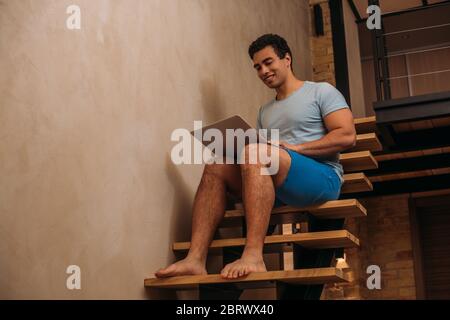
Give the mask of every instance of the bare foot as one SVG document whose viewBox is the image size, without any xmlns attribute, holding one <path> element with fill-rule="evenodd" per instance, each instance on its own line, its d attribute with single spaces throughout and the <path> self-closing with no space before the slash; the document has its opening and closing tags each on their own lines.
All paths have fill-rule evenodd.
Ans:
<svg viewBox="0 0 450 320">
<path fill-rule="evenodd" d="M 173 264 L 172 264 L 165 268 L 159 270 L 155 273 L 156 277 L 161 278 L 176 276 L 187 275 L 206 275 L 207 273 L 204 264 L 197 260 L 184 258 L 184 259 L 179 261 Z"/>
<path fill-rule="evenodd" d="M 262 256 L 257 258 L 255 257 L 246 257 L 242 256 L 241 258 L 231 263 L 226 265 L 221 272 L 221 277 L 228 279 L 233 279 L 244 276 L 252 272 L 266 272 L 267 270 L 264 262 Z"/>
</svg>

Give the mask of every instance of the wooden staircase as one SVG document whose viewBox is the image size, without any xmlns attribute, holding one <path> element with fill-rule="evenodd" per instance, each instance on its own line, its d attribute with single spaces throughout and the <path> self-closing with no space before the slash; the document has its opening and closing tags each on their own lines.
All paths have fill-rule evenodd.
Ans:
<svg viewBox="0 0 450 320">
<path fill-rule="evenodd" d="M 303 269 L 286 271 L 282 270 L 278 271 L 270 271 L 262 273 L 254 273 L 242 278 L 231 280 L 224 279 L 219 275 L 215 274 L 202 276 L 182 276 L 169 278 L 161 280 L 149 279 L 145 279 L 145 285 L 149 287 L 155 287 L 163 289 L 199 289 L 204 285 L 228 284 L 232 282 L 237 285 L 242 289 L 259 287 L 264 288 L 269 288 L 274 286 L 273 282 L 280 282 L 288 284 L 318 284 L 330 282 L 335 282 L 348 281 L 348 276 L 342 270 L 335 268 L 312 268 L 310 269 Z M 254 283 L 260 284 L 254 287 Z"/>
<path fill-rule="evenodd" d="M 359 240 L 352 234 L 345 230 L 336 230 L 332 231 L 327 231 L 307 233 L 287 234 L 266 236 L 264 242 L 264 249 L 266 253 L 275 252 L 279 252 L 280 249 L 283 250 L 283 245 L 294 243 L 306 248 L 316 249 L 323 248 L 345 248 L 359 245 Z M 233 238 L 229 239 L 223 239 L 213 240 L 211 244 L 209 253 L 218 252 L 213 250 L 215 249 L 220 249 L 238 247 L 244 247 L 246 239 L 244 238 Z M 178 242 L 173 245 L 173 252 L 188 251 L 190 247 L 190 242 Z M 276 245 L 277 250 L 270 248 Z M 221 249 L 218 253 L 222 253 Z"/>
<path fill-rule="evenodd" d="M 199 289 L 200 299 L 238 299 L 243 289 L 276 287 L 277 299 L 319 299 L 324 283 L 349 282 L 349 276 L 345 271 L 332 266 L 333 259 L 342 256 L 344 248 L 360 246 L 359 239 L 343 228 L 345 218 L 366 216 L 368 211 L 355 199 L 341 199 L 314 206 L 302 208 L 287 206 L 276 208 L 271 213 L 269 232 L 265 239 L 264 253 L 279 253 L 283 266 L 281 270 L 253 273 L 239 279 L 223 279 L 219 273 L 199 276 L 180 276 L 161 279 L 149 278 L 144 280 L 144 286 L 153 289 Z M 362 171 L 378 168 L 378 162 L 371 153 L 383 149 L 375 133 L 375 117 L 354 120 L 358 135 L 355 147 L 341 154 L 340 161 L 344 168 L 344 182 L 341 192 L 347 196 L 354 193 L 371 191 L 374 187 Z M 242 205 L 237 205 L 235 209 L 227 210 L 219 228 L 239 227 L 242 231 L 242 237 L 215 239 L 211 242 L 209 253 L 222 255 L 224 265 L 239 258 L 245 244 L 245 215 Z M 174 253 L 183 254 L 189 250 L 190 242 L 177 242 L 172 245 Z M 271 234 L 276 225 L 280 234 Z M 291 257 L 291 266 L 288 262 L 287 256 Z"/>
</svg>

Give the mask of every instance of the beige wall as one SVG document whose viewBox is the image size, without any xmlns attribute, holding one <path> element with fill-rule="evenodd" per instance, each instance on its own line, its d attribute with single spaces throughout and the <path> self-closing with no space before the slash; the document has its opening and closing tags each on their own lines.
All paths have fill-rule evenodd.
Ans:
<svg viewBox="0 0 450 320">
<path fill-rule="evenodd" d="M 275 32 L 285 36 L 293 49 L 296 75 L 304 79 L 311 79 L 308 1 L 250 0 L 169 0 L 165 1 L 49 0 L 2 0 L 0 7 L 0 298 L 62 298 L 134 298 L 157 297 L 145 293 L 142 281 L 159 267 L 173 260 L 170 244 L 175 240 L 188 240 L 190 229 L 190 206 L 201 172 L 201 166 L 174 166 L 170 160 L 170 133 L 176 128 L 192 128 L 193 120 L 213 121 L 237 112 L 254 124 L 258 107 L 274 95 L 257 78 L 247 55 L 248 44 L 262 33 Z M 66 6 L 75 3 L 81 7 L 81 30 L 72 31 L 65 28 Z M 66 290 L 66 268 L 72 263 L 81 267 L 82 290 Z"/>
</svg>

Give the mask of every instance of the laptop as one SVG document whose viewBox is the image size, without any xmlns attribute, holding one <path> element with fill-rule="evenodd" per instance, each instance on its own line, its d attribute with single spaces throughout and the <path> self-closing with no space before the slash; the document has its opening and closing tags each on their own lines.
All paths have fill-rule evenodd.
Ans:
<svg viewBox="0 0 450 320">
<path fill-rule="evenodd" d="M 241 129 L 245 132 L 249 129 L 253 129 L 256 131 L 248 122 L 238 115 L 235 115 L 228 118 L 221 120 L 197 130 L 192 131 L 191 134 L 206 146 L 212 150 L 214 145 L 210 146 L 215 139 L 208 140 L 204 140 L 204 134 L 206 130 L 211 129 L 217 129 L 221 134 L 223 138 L 223 147 L 222 151 L 224 156 L 228 154 L 234 154 L 234 158 L 236 159 L 236 156 L 240 154 L 241 150 L 238 149 L 238 139 L 236 135 L 234 137 L 234 142 L 227 144 L 227 137 L 226 130 L 230 129 L 234 130 Z M 250 143 L 262 142 L 265 143 L 270 144 L 266 138 L 258 133 L 252 138 L 246 136 L 245 138 L 244 146 Z"/>
</svg>

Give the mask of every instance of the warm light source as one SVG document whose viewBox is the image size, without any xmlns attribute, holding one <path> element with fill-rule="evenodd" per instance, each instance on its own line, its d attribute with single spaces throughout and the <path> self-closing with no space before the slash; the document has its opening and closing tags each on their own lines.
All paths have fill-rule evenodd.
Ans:
<svg viewBox="0 0 450 320">
<path fill-rule="evenodd" d="M 350 269 L 350 267 L 347 262 L 346 259 L 346 255 L 344 252 L 344 257 L 342 258 L 337 258 L 336 268 L 344 270 L 344 271 Z"/>
</svg>

